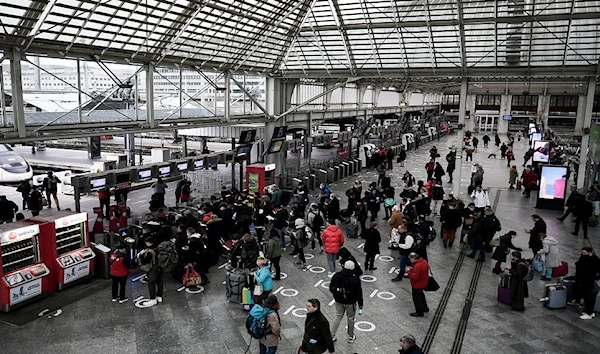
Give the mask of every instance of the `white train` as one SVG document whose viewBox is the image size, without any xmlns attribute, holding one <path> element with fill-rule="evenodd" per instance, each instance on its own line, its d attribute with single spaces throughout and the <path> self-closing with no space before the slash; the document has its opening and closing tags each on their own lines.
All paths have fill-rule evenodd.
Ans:
<svg viewBox="0 0 600 354">
<path fill-rule="evenodd" d="M 0 144 L 0 183 L 10 183 L 19 182 L 23 180 L 30 180 L 33 176 L 33 170 L 24 158 L 15 151 L 7 144 Z"/>
</svg>

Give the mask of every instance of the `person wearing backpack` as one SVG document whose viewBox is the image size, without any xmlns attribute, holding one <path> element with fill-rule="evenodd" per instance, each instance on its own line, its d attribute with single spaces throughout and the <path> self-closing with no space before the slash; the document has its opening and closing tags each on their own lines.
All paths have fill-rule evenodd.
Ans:
<svg viewBox="0 0 600 354">
<path fill-rule="evenodd" d="M 319 209 L 317 204 L 312 203 L 306 219 L 308 225 L 311 229 L 314 235 L 320 235 L 323 230 L 324 230 L 325 226 L 325 217 Z M 311 241 L 311 247 L 313 251 L 316 245 L 315 239 L 317 239 L 320 246 L 321 254 L 324 250 L 323 243 L 320 237 L 314 237 Z"/>
<path fill-rule="evenodd" d="M 510 277 L 509 287 L 511 299 L 512 310 L 517 311 L 524 311 L 524 300 L 528 295 L 528 287 L 526 277 L 529 271 L 529 267 L 526 261 L 522 259 L 521 252 L 517 251 L 513 251 L 511 254 L 511 264 L 506 266 L 505 270 L 509 272 L 511 276 Z"/>
<path fill-rule="evenodd" d="M 117 246 L 115 250 L 111 255 L 109 259 L 110 267 L 110 273 L 112 280 L 112 301 L 122 303 L 123 303 L 129 300 L 125 295 L 127 278 L 129 273 L 130 260 L 128 255 L 126 246 L 122 244 Z"/>
<path fill-rule="evenodd" d="M 153 237 L 150 236 L 145 239 L 146 248 L 140 252 L 139 257 L 140 270 L 147 272 L 147 277 L 150 299 L 145 305 L 149 307 L 162 302 L 163 288 L 163 271 L 159 265 L 157 251 L 155 248 L 155 242 Z"/>
<path fill-rule="evenodd" d="M 379 246 L 380 241 L 381 243 L 381 235 L 377 229 L 377 222 L 372 222 L 368 230 L 364 230 L 360 236 L 365 240 L 364 250 L 366 254 L 365 259 L 365 270 L 374 270 L 378 269 L 374 265 L 375 256 L 380 253 Z"/>
<path fill-rule="evenodd" d="M 343 269 L 332 277 L 329 287 L 329 289 L 333 296 L 335 301 L 335 310 L 336 316 L 331 328 L 331 332 L 333 336 L 333 341 L 336 341 L 336 334 L 344 314 L 346 314 L 348 323 L 348 343 L 353 343 L 357 337 L 354 334 L 354 326 L 356 311 L 356 307 L 358 304 L 358 314 L 362 316 L 363 310 L 363 296 L 362 292 L 361 281 L 358 276 L 354 273 L 356 265 L 353 260 L 347 260 L 344 264 Z"/>
<path fill-rule="evenodd" d="M 314 298 L 308 300 L 306 309 L 307 313 L 304 328 L 304 333 L 302 343 L 298 351 L 298 354 L 321 354 L 327 351 L 331 354 L 335 354 L 334 342 L 331 334 L 329 322 L 322 312 L 321 309 L 321 304 L 319 300 Z"/>
<path fill-rule="evenodd" d="M 280 318 L 278 312 L 280 306 L 275 295 L 269 295 L 265 300 L 263 305 L 256 304 L 253 306 L 246 319 L 246 328 L 251 337 L 259 340 L 259 350 L 260 354 L 273 354 L 277 353 L 277 349 L 281 328 Z M 249 342 L 248 348 L 249 350 L 250 343 Z"/>
</svg>

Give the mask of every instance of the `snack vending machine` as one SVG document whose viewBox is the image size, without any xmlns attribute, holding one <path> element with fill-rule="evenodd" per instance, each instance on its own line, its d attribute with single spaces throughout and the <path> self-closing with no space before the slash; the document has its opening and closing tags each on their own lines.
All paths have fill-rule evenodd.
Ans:
<svg viewBox="0 0 600 354">
<path fill-rule="evenodd" d="M 39 242 L 40 229 L 39 225 L 23 221 L 0 225 L 0 304 L 2 311 L 8 312 L 17 305 L 23 305 L 49 293 L 50 288 L 49 277 L 50 272 L 47 266 L 41 262 Z"/>
<path fill-rule="evenodd" d="M 42 259 L 49 267 L 51 271 L 51 292 L 57 289 L 61 290 L 66 286 L 92 276 L 94 268 L 93 259 L 95 255 L 90 247 L 87 219 L 87 213 L 75 213 L 68 211 L 56 211 L 32 218 L 31 222 L 38 223 L 40 228 L 40 244 Z"/>
</svg>

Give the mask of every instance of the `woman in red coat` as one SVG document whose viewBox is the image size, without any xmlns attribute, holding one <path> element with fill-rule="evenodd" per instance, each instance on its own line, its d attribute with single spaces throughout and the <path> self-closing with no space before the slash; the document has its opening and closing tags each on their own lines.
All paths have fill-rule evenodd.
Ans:
<svg viewBox="0 0 600 354">
<path fill-rule="evenodd" d="M 326 254 L 329 267 L 331 274 L 335 273 L 336 256 L 340 249 L 344 244 L 345 239 L 343 234 L 341 230 L 334 224 L 336 223 L 331 223 L 323 232 L 321 237 L 323 242 L 324 250 Z"/>
<path fill-rule="evenodd" d="M 128 299 L 125 295 L 125 291 L 126 283 L 129 272 L 130 259 L 128 255 L 126 245 L 119 245 L 111 255 L 109 261 L 111 266 L 110 270 L 110 274 L 112 278 L 112 301 L 122 303 L 126 302 Z"/>
<path fill-rule="evenodd" d="M 183 186 L 181 190 L 181 202 L 186 202 L 190 200 L 191 198 L 191 182 L 189 181 L 187 181 Z"/>
<path fill-rule="evenodd" d="M 426 260 L 422 258 L 416 253 L 412 252 L 409 256 L 412 266 L 406 268 L 411 282 L 413 302 L 415 306 L 415 312 L 409 315 L 413 317 L 423 317 L 425 312 L 430 312 L 425 298 L 424 289 L 428 286 L 429 274 L 429 266 Z"/>
</svg>

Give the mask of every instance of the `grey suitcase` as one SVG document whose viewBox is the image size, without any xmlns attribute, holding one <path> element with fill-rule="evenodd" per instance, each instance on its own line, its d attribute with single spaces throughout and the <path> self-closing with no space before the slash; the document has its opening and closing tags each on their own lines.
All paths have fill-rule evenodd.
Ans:
<svg viewBox="0 0 600 354">
<path fill-rule="evenodd" d="M 243 288 L 247 286 L 248 280 L 248 275 L 247 271 L 241 269 L 233 268 L 228 268 L 226 274 L 226 294 L 228 302 L 242 304 L 242 294 Z"/>
<path fill-rule="evenodd" d="M 547 284 L 545 288 L 545 295 L 548 299 L 545 304 L 546 307 L 550 309 L 562 309 L 566 308 L 567 298 L 567 289 L 564 285 L 560 284 Z"/>
</svg>

